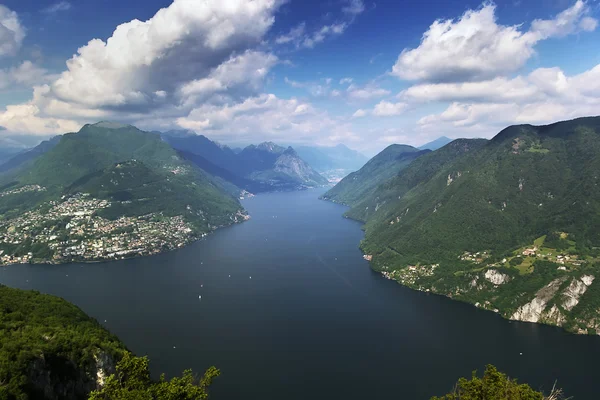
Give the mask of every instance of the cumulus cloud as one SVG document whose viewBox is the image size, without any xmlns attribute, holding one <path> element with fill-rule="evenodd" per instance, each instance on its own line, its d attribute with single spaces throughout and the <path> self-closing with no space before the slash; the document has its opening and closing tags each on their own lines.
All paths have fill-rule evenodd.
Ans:
<svg viewBox="0 0 600 400">
<path fill-rule="evenodd" d="M 340 85 L 351 84 L 353 81 L 353 79 L 348 77 L 344 78 L 342 78 L 339 82 Z"/>
<path fill-rule="evenodd" d="M 538 68 L 526 76 L 519 76 L 511 80 L 499 79 L 465 85 L 450 84 L 430 85 L 428 91 L 418 87 L 409 88 L 402 96 L 406 97 L 412 90 L 412 95 L 424 96 L 428 99 L 455 99 L 442 113 L 429 115 L 418 121 L 421 129 L 434 129 L 447 131 L 470 131 L 490 136 L 506 125 L 521 123 L 541 124 L 584 116 L 597 115 L 600 108 L 600 64 L 593 68 L 580 74 L 568 76 L 559 68 Z M 451 90 L 456 90 L 455 94 L 451 95 Z"/>
<path fill-rule="evenodd" d="M 60 123 L 51 123 L 56 119 L 60 121 L 71 120 L 86 122 L 92 118 L 113 118 L 130 121 L 147 116 L 158 118 L 172 118 L 187 114 L 197 101 L 223 103 L 239 100 L 260 90 L 262 81 L 277 60 L 274 55 L 254 50 L 263 40 L 274 21 L 274 15 L 283 0 L 233 0 L 225 2 L 217 0 L 175 0 L 171 5 L 158 11 L 153 17 L 146 21 L 135 20 L 119 25 L 108 40 L 94 39 L 80 49 L 67 63 L 67 69 L 51 83 L 35 87 L 33 100 L 19 106 L 19 112 L 7 109 L 4 114 L 9 121 L 5 127 L 22 133 L 25 127 L 35 134 L 46 130 L 48 126 L 55 126 L 57 134 L 64 128 Z M 17 119 L 26 114 L 34 115 L 30 123 L 17 123 Z M 17 16 L 0 10 L 0 22 L 7 21 L 7 14 L 14 20 Z M 51 122 L 45 125 L 45 119 Z"/>
<path fill-rule="evenodd" d="M 260 90 L 264 80 L 269 71 L 277 62 L 278 58 L 272 54 L 256 51 L 249 50 L 242 54 L 234 56 L 217 67 L 210 72 L 207 77 L 191 81 L 186 83 L 180 88 L 179 93 L 189 103 L 194 104 L 216 93 L 226 92 L 238 98 L 244 97 Z M 167 97 L 167 92 L 160 90 L 160 97 Z"/>
<path fill-rule="evenodd" d="M 311 104 L 294 98 L 290 99 L 281 99 L 272 94 L 263 94 L 245 100 L 241 102 L 223 106 L 203 105 L 191 111 L 188 116 L 177 119 L 177 123 L 180 127 L 209 135 L 223 141 L 234 140 L 252 140 L 257 132 L 261 133 L 263 140 L 277 140 L 289 142 L 300 141 L 310 141 L 322 144 L 329 143 L 340 137 L 351 138 L 356 137 L 349 128 L 329 117 L 327 113 L 315 109 Z"/>
<path fill-rule="evenodd" d="M 215 0 L 199 3 L 192 0 L 176 0 L 168 7 L 160 10 L 150 20 L 143 22 L 135 20 L 118 26 L 111 37 L 105 42 L 99 39 L 94 39 L 78 50 L 78 54 L 67 62 L 67 70 L 50 86 L 51 94 L 60 100 L 97 108 L 116 108 L 147 109 L 162 104 L 153 94 L 162 91 L 171 94 L 178 90 L 181 85 L 208 74 L 224 62 L 228 61 L 233 54 L 259 42 L 273 22 L 273 14 L 279 2 L 275 0 L 258 0 L 251 2 L 236 0 L 224 3 Z"/>
<path fill-rule="evenodd" d="M 25 35 L 25 30 L 21 24 L 17 13 L 11 10 L 4 5 L 0 5 L 0 56 L 14 55 L 20 48 Z"/>
<path fill-rule="evenodd" d="M 29 86 L 43 83 L 51 77 L 47 74 L 47 70 L 29 61 L 25 61 L 18 65 L 18 66 L 5 69 L 0 69 L 0 89 L 5 89 L 11 87 L 20 85 Z"/>
<path fill-rule="evenodd" d="M 392 103 L 387 101 L 381 101 L 374 107 L 373 111 L 373 115 L 381 117 L 396 116 L 401 114 L 405 111 L 408 106 L 408 104 L 401 102 L 396 103 Z"/>
<path fill-rule="evenodd" d="M 597 24 L 596 20 L 589 16 L 589 7 L 583 0 L 577 0 L 575 4 L 550 20 L 536 20 L 532 22 L 529 31 L 523 31 L 521 26 L 507 26 L 496 23 L 495 4 L 486 2 L 479 10 L 469 10 L 456 20 L 436 20 L 424 34 L 419 46 L 414 49 L 406 49 L 401 53 L 392 69 L 392 74 L 402 79 L 435 82 L 455 82 L 484 80 L 513 72 L 521 68 L 534 53 L 534 47 L 538 42 L 553 37 L 561 37 L 581 31 L 593 31 Z"/>
</svg>

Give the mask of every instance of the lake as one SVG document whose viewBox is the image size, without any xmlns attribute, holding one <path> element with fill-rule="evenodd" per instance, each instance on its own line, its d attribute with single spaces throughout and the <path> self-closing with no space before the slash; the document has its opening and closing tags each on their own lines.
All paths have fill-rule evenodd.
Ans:
<svg viewBox="0 0 600 400">
<path fill-rule="evenodd" d="M 363 236 L 360 224 L 342 217 L 345 207 L 318 200 L 322 189 L 297 192 L 264 194 L 242 201 L 253 219 L 245 223 L 220 230 L 205 239 L 180 250 L 151 257 L 96 264 L 14 266 L 0 269 L 0 282 L 13 287 L 36 290 L 64 297 L 104 324 L 138 355 L 149 355 L 153 373 L 172 376 L 189 367 L 198 373 L 215 364 L 223 372 L 211 389 L 213 399 L 287 400 L 298 399 L 424 399 L 450 391 L 458 377 L 467 376 L 489 363 L 537 389 L 549 390 L 555 381 L 575 400 L 597 398 L 600 391 L 597 362 L 600 355 L 600 338 L 570 335 L 557 328 L 504 320 L 495 314 L 445 298 L 409 290 L 372 272 L 357 246 Z"/>
</svg>

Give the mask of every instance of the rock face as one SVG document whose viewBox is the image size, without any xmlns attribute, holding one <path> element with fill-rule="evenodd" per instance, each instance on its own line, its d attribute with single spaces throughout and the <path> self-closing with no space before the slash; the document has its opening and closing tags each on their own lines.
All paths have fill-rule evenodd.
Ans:
<svg viewBox="0 0 600 400">
<path fill-rule="evenodd" d="M 579 302 L 581 297 L 593 282 L 595 277 L 591 275 L 585 275 L 580 278 L 573 278 L 565 289 L 559 290 L 563 283 L 567 281 L 568 277 L 562 277 L 554 280 L 537 292 L 534 299 L 519 308 L 509 319 L 529 322 L 541 322 L 559 326 L 563 326 L 566 321 L 566 313 L 570 312 Z M 553 299 L 555 304 L 548 308 L 548 303 Z"/>
<path fill-rule="evenodd" d="M 565 310 L 571 311 L 579 302 L 580 298 L 587 290 L 587 289 L 592 283 L 595 277 L 590 275 L 586 275 L 578 279 L 573 279 L 569 285 L 564 291 L 562 295 L 563 299 L 562 305 Z"/>
<path fill-rule="evenodd" d="M 548 303 L 558 291 L 565 278 L 559 278 L 554 280 L 537 292 L 535 298 L 518 309 L 509 319 L 528 322 L 539 322 L 544 311 Z"/>
<path fill-rule="evenodd" d="M 485 273 L 485 279 L 494 284 L 495 285 L 500 285 L 505 283 L 509 281 L 510 277 L 506 274 L 504 274 L 495 269 L 488 269 Z"/>
<path fill-rule="evenodd" d="M 289 147 L 276 159 L 273 169 L 277 172 L 285 174 L 307 183 L 312 182 L 318 184 L 326 184 L 327 182 L 325 178 L 324 178 L 309 165 L 299 157 L 293 148 Z"/>
<path fill-rule="evenodd" d="M 73 361 L 66 358 L 48 358 L 42 357 L 37 359 L 30 364 L 28 380 L 33 388 L 32 392 L 37 393 L 38 398 L 42 398 L 48 400 L 55 400 L 64 399 L 71 400 L 87 398 L 91 392 L 102 387 L 105 381 L 105 378 L 115 372 L 116 363 L 113 357 L 106 353 L 100 351 L 94 357 L 95 362 L 85 366 L 78 366 Z"/>
</svg>

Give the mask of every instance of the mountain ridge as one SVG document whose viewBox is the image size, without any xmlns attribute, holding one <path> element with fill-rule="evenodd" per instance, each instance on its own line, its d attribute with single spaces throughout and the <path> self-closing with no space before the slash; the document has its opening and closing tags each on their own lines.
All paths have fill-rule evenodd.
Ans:
<svg viewBox="0 0 600 400">
<path fill-rule="evenodd" d="M 415 289 L 439 294 L 474 304 L 480 308 L 494 311 L 506 318 L 560 326 L 572 332 L 600 334 L 600 285 L 596 279 L 600 274 L 600 181 L 600 117 L 589 117 L 542 126 L 518 125 L 505 128 L 490 141 L 458 140 L 419 158 L 376 189 L 352 204 L 347 216 L 364 221 L 365 237 L 361 247 L 373 268 L 388 278 Z M 449 156 L 452 148 L 470 142 L 471 150 Z"/>
</svg>

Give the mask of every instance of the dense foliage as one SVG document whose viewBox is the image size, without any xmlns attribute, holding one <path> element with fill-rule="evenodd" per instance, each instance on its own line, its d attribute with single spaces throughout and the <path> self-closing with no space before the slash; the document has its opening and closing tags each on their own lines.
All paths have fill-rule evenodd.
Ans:
<svg viewBox="0 0 600 400">
<path fill-rule="evenodd" d="M 107 365 L 113 360 L 120 358 L 125 351 L 125 346 L 114 336 L 75 306 L 57 297 L 0 286 L 0 383 L 0 399 L 83 398 L 96 386 L 95 378 L 99 360 L 105 360 Z"/>
<path fill-rule="evenodd" d="M 116 366 L 116 373 L 108 377 L 102 388 L 91 393 L 90 400 L 200 400 L 208 398 L 208 387 L 214 378 L 219 376 L 220 371 L 213 367 L 209 368 L 201 378 L 196 378 L 190 370 L 186 370 L 181 377 L 176 377 L 166 381 L 163 374 L 158 382 L 152 381 L 150 377 L 149 364 L 147 357 L 135 357 L 130 353 L 126 353 Z"/>
<path fill-rule="evenodd" d="M 600 314 L 590 306 L 600 303 L 593 298 L 600 283 L 600 174 L 600 117 L 562 122 L 547 126 L 524 125 L 508 127 L 491 140 L 457 140 L 440 149 L 420 157 L 374 189 L 365 184 L 368 178 L 354 179 L 360 184 L 350 191 L 360 197 L 351 200 L 347 216 L 365 222 L 366 237 L 361 246 L 365 253 L 371 255 L 374 268 L 411 287 L 430 291 L 473 303 L 512 318 L 519 308 L 530 302 L 543 287 L 552 283 L 557 289 L 540 303 L 548 315 L 526 311 L 526 319 L 563 326 L 573 331 L 600 333 Z M 339 194 L 348 188 L 348 182 L 343 181 L 330 192 Z M 500 268 L 494 277 L 486 274 L 489 268 Z"/>
<path fill-rule="evenodd" d="M 182 376 L 167 380 L 163 376 L 157 381 L 151 380 L 147 357 L 134 357 L 118 339 L 75 306 L 58 297 L 0 286 L 0 399 L 6 400 L 51 399 L 88 399 L 124 400 L 135 399 L 198 400 L 208 398 L 207 389 L 213 379 L 220 374 L 213 366 L 198 380 L 190 370 L 185 370 Z"/>
<path fill-rule="evenodd" d="M 433 397 L 432 400 L 542 400 L 546 399 L 543 394 L 534 390 L 529 386 L 525 384 L 520 384 L 515 380 L 498 371 L 494 366 L 488 364 L 482 378 L 478 377 L 474 371 L 471 380 L 464 378 L 460 378 L 455 389 L 451 392 L 441 397 Z"/>
<path fill-rule="evenodd" d="M 404 145 L 391 145 L 370 160 L 359 170 L 350 174 L 340 181 L 337 185 L 322 196 L 324 199 L 347 205 L 354 206 L 362 200 L 367 197 L 380 185 L 396 175 L 410 164 L 414 160 L 430 151 L 427 150 L 421 151 L 413 147 Z"/>
</svg>

